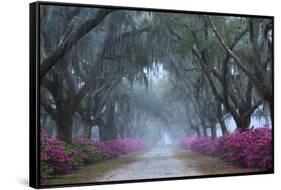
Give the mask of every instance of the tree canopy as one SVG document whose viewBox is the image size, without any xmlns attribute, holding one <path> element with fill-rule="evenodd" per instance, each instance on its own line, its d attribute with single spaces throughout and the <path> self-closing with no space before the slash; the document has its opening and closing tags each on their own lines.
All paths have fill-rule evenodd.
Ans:
<svg viewBox="0 0 281 190">
<path fill-rule="evenodd" d="M 251 120 L 254 116 L 272 120 L 273 98 L 272 73 L 273 73 L 272 44 L 273 23 L 271 18 L 261 18 L 233 16 L 213 16 L 184 13 L 173 13 L 95 8 L 85 8 L 40 5 L 40 77 L 41 81 L 40 90 L 41 119 L 42 127 L 49 128 L 47 121 L 51 120 L 55 123 L 53 128 L 58 139 L 68 143 L 72 143 L 72 137 L 81 131 L 90 139 L 92 128 L 98 125 L 100 140 L 109 140 L 121 137 L 140 137 L 153 130 L 157 137 L 157 129 L 148 123 L 161 122 L 163 130 L 167 131 L 176 138 L 182 133 L 202 135 L 208 136 L 207 130 L 210 130 L 213 138 L 217 137 L 217 125 L 221 130 L 223 134 L 228 134 L 228 129 L 225 121 L 230 118 L 234 120 L 237 128 L 244 130 L 250 127 Z"/>
</svg>

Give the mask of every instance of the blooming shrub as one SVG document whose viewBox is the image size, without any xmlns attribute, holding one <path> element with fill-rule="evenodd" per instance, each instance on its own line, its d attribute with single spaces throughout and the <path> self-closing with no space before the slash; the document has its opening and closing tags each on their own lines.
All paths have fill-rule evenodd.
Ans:
<svg viewBox="0 0 281 190">
<path fill-rule="evenodd" d="M 41 130 L 40 143 L 40 151 L 41 171 L 44 175 L 48 175 L 51 173 L 66 173 L 72 170 L 73 166 L 73 160 L 76 153 L 77 155 L 77 151 L 73 150 L 68 150 L 63 142 L 60 141 L 54 138 L 53 138 L 45 132 Z"/>
<path fill-rule="evenodd" d="M 191 138 L 187 138 L 182 142 L 182 146 L 183 144 L 184 148 L 189 149 L 202 154 L 207 155 L 213 155 L 215 146 L 213 140 L 209 137 L 192 137 Z"/>
<path fill-rule="evenodd" d="M 267 128 L 258 128 L 258 129 L 243 131 L 242 132 L 238 131 L 233 134 L 228 136 L 226 142 L 225 140 L 225 145 L 222 150 L 222 157 L 225 159 L 243 166 L 251 168 L 259 168 L 266 169 L 272 167 L 272 136 L 271 129 Z"/>
<path fill-rule="evenodd" d="M 79 147 L 78 148 L 83 155 L 83 159 L 88 163 L 112 158 L 116 157 L 122 154 L 124 154 L 142 149 L 144 146 L 143 141 L 139 139 L 128 138 L 124 139 L 113 140 L 104 142 L 99 141 L 95 140 L 89 140 L 83 137 L 79 137 L 74 140 L 74 145 Z"/>
<path fill-rule="evenodd" d="M 272 136 L 271 129 L 267 128 L 259 128 L 255 129 L 251 129 L 244 131 L 238 131 L 238 130 L 233 133 L 223 136 L 213 140 L 209 137 L 192 137 L 184 139 L 181 144 L 183 148 L 191 150 L 205 155 L 221 157 L 223 159 L 232 163 L 237 164 L 241 166 L 251 168 L 270 169 L 272 166 Z"/>
<path fill-rule="evenodd" d="M 104 143 L 99 141 L 94 140 L 90 140 L 84 137 L 76 137 L 74 140 L 73 144 L 72 146 L 76 149 L 80 151 L 79 155 L 84 162 L 86 164 L 93 163 L 99 161 L 108 159 L 113 158 L 117 156 L 111 148 Z"/>
<path fill-rule="evenodd" d="M 108 146 L 113 150 L 114 150 L 117 155 L 124 154 L 138 150 L 144 147 L 143 141 L 139 139 L 125 138 L 127 139 L 122 139 L 111 141 L 106 142 L 107 146 Z"/>
<path fill-rule="evenodd" d="M 80 166 L 85 164 L 89 164 L 104 160 L 113 158 L 118 156 L 124 154 L 139 150 L 143 148 L 144 144 L 142 140 L 130 138 L 114 140 L 105 142 L 94 140 L 90 140 L 84 137 L 74 137 L 73 143 L 68 145 L 52 137 L 42 130 L 40 139 L 41 143 L 41 148 L 40 157 L 41 163 L 40 167 L 41 171 L 41 175 L 43 178 L 54 174 L 61 173 L 67 173 Z"/>
</svg>

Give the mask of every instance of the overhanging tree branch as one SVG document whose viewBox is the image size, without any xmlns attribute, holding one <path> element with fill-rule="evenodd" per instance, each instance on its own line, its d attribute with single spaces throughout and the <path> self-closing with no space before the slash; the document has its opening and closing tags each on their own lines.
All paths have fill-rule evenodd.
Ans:
<svg viewBox="0 0 281 190">
<path fill-rule="evenodd" d="M 270 87 L 270 83 L 266 83 L 265 80 L 264 73 L 259 69 L 260 65 L 258 64 L 258 60 L 254 60 L 254 73 L 247 69 L 244 64 L 240 61 L 238 57 L 224 41 L 221 36 L 214 24 L 211 17 L 209 17 L 211 16 L 205 17 L 212 29 L 215 34 L 215 35 L 225 50 L 235 62 L 239 69 L 241 69 L 254 84 L 256 88 L 256 89 L 267 102 L 271 105 L 272 103 L 272 91 Z M 258 51 L 254 50 L 255 54 L 259 53 Z M 254 31 L 250 31 L 251 34 Z M 253 43 L 254 47 L 256 43 Z"/>
<path fill-rule="evenodd" d="M 233 51 L 231 49 L 225 42 L 222 38 L 214 24 L 210 16 L 206 17 L 208 22 L 220 43 L 225 50 L 237 64 L 237 65 L 247 76 L 255 81 L 257 80 L 253 73 L 248 70 L 245 66 L 240 60 L 237 55 L 235 55 Z"/>
<path fill-rule="evenodd" d="M 102 22 L 106 16 L 107 16 L 114 10 L 107 9 L 103 9 L 99 11 L 98 10 L 96 17 L 92 19 L 90 19 L 83 23 L 80 27 L 75 30 L 70 32 L 63 40 L 61 43 L 59 43 L 58 47 L 54 50 L 45 58 L 43 60 L 40 66 L 40 79 L 44 78 L 44 77 L 52 67 L 56 64 L 59 59 L 65 55 L 65 53 L 73 47 L 79 39 L 80 39 L 90 31 Z"/>
</svg>

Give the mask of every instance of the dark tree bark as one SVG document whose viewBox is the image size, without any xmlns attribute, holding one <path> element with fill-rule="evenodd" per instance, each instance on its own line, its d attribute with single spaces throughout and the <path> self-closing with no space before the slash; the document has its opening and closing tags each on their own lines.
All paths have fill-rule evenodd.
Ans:
<svg viewBox="0 0 281 190">
<path fill-rule="evenodd" d="M 250 125 L 251 119 L 251 115 L 248 115 L 246 116 L 234 119 L 236 124 L 239 129 L 243 131 L 244 130 L 248 129 Z"/>
<path fill-rule="evenodd" d="M 196 128 L 193 128 L 191 129 L 195 130 L 196 133 L 199 138 L 201 136 L 200 131 L 200 130 L 197 126 Z"/>
<path fill-rule="evenodd" d="M 124 138 L 126 138 L 126 132 L 125 134 L 126 128 L 126 126 L 123 122 L 121 118 L 121 114 L 120 113 L 116 115 L 116 120 L 119 122 L 116 122 L 116 124 L 118 127 L 117 126 L 118 130 L 118 133 L 119 137 L 123 139 Z"/>
<path fill-rule="evenodd" d="M 228 134 L 228 131 L 224 120 L 222 119 L 219 120 L 219 121 L 222 133 L 224 135 Z"/>
<path fill-rule="evenodd" d="M 211 131 L 211 137 L 212 139 L 216 139 L 217 137 L 216 124 L 214 123 L 212 123 L 210 127 Z"/>
<path fill-rule="evenodd" d="M 54 122 L 55 120 L 57 124 L 58 134 L 58 139 L 63 141 L 67 143 L 72 143 L 72 124 L 75 112 L 77 111 L 78 107 L 85 96 L 88 94 L 94 96 L 98 95 L 101 91 L 105 89 L 109 84 L 114 85 L 110 83 L 103 84 L 100 88 L 95 90 L 95 92 L 93 88 L 88 88 L 87 92 L 82 88 L 79 92 L 75 92 L 75 88 L 72 86 L 74 85 L 69 72 L 66 68 L 63 67 L 64 64 L 60 64 L 61 68 L 60 75 L 54 73 L 53 81 L 44 80 L 42 84 L 51 92 L 55 100 L 56 110 L 55 114 L 54 112 L 48 103 L 44 104 L 45 109 L 49 110 L 50 115 L 53 116 Z M 67 83 L 67 90 L 63 84 L 63 78 Z M 65 90 L 68 94 L 65 98 L 63 95 Z M 83 89 L 83 93 L 78 93 Z M 42 105 L 44 102 L 42 100 Z"/>
<path fill-rule="evenodd" d="M 200 129 L 198 125 L 194 124 L 192 120 L 190 115 L 188 114 L 187 113 L 187 118 L 190 128 L 194 130 L 199 138 L 200 135 L 201 137 Z M 186 110 L 187 110 L 190 108 L 187 106 Z"/>
<path fill-rule="evenodd" d="M 274 120 L 274 117 L 273 112 L 274 114 L 274 109 L 273 102 L 271 103 L 269 103 L 269 107 L 270 111 L 269 109 L 271 121 L 273 124 Z"/>
<path fill-rule="evenodd" d="M 58 111 L 58 117 L 56 121 L 57 125 L 57 138 L 62 141 L 67 143 L 70 144 L 72 143 L 72 126 L 73 122 L 72 113 L 66 113 L 63 111 Z"/>
<path fill-rule="evenodd" d="M 88 124 L 84 124 L 83 134 L 84 132 L 83 136 L 87 138 L 87 139 L 91 139 L 91 134 L 92 126 Z"/>
<path fill-rule="evenodd" d="M 264 100 L 268 102 L 270 106 L 271 111 L 272 110 L 273 94 L 272 86 L 271 82 L 266 81 L 267 79 L 266 74 L 267 76 L 267 66 L 268 62 L 271 62 L 272 55 L 270 51 L 271 47 L 267 48 L 269 49 L 269 59 L 264 63 L 261 62 L 261 52 L 263 52 L 260 48 L 259 43 L 258 45 L 259 32 L 259 28 L 257 23 L 255 23 L 251 18 L 249 22 L 250 32 L 250 40 L 252 44 L 252 49 L 254 54 L 253 58 L 253 62 L 250 64 L 253 65 L 253 71 L 252 71 L 245 66 L 240 60 L 238 56 L 233 52 L 232 48 L 227 45 L 222 37 L 218 31 L 211 17 L 207 17 L 208 22 L 222 46 L 228 54 L 235 62 L 238 67 L 245 73 L 252 82 L 254 85 L 257 91 L 261 96 Z M 271 29 L 266 28 L 267 32 Z M 267 25 L 270 26 L 271 22 Z M 270 42 L 269 45 L 270 47 Z"/>
<path fill-rule="evenodd" d="M 207 127 L 206 126 L 202 126 L 203 134 L 204 137 L 207 137 L 208 136 L 207 131 Z"/>
<path fill-rule="evenodd" d="M 197 48 L 192 48 L 192 52 L 194 56 L 200 64 L 205 75 L 210 85 L 212 91 L 217 100 L 223 104 L 228 112 L 232 115 L 235 121 L 238 128 L 243 130 L 249 127 L 247 124 L 248 119 L 255 110 L 261 103 L 261 101 L 258 101 L 253 104 L 252 99 L 252 95 L 253 83 L 251 79 L 247 79 L 247 89 L 239 94 L 232 89 L 231 89 L 228 81 L 230 80 L 227 74 L 229 71 L 227 66 L 230 58 L 232 58 L 236 61 L 239 61 L 238 57 L 233 57 L 235 56 L 232 50 L 238 42 L 241 37 L 246 33 L 243 30 L 234 40 L 230 47 L 227 46 L 224 41 L 220 37 L 219 39 L 225 48 L 227 48 L 227 53 L 225 57 L 222 69 L 222 75 L 215 70 L 209 68 L 210 63 L 206 51 L 202 52 L 200 49 L 197 38 L 197 36 L 193 31 L 193 36 L 195 40 Z M 214 81 L 214 77 L 218 79 L 221 85 L 222 93 L 220 93 Z M 212 25 L 214 32 L 218 35 L 217 31 L 211 23 L 210 24 Z M 244 98 L 239 95 L 244 93 L 245 97 Z M 236 82 L 232 80 L 232 85 Z M 251 72 L 251 76 L 255 76 L 252 74 Z M 248 78 L 251 77 L 247 75 Z"/>
<path fill-rule="evenodd" d="M 104 125 L 101 125 L 100 128 L 100 140 L 103 141 L 113 140 L 117 138 L 117 131 L 115 123 L 115 103 L 109 100 L 106 105 L 106 111 L 104 117 Z"/>
<path fill-rule="evenodd" d="M 225 123 L 224 118 L 222 107 L 222 105 L 218 100 L 217 102 L 217 110 L 216 114 L 217 112 L 217 117 L 221 128 L 222 134 L 222 135 L 226 135 L 228 133 L 227 128 Z"/>
</svg>

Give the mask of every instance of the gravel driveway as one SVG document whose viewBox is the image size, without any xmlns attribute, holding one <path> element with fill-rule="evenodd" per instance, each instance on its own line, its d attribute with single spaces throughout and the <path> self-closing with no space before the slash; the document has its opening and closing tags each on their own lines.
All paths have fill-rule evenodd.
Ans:
<svg viewBox="0 0 281 190">
<path fill-rule="evenodd" d="M 157 178 L 174 177 L 187 176 L 200 175 L 200 173 L 195 170 L 191 168 L 187 170 L 185 163 L 181 160 L 177 159 L 174 155 L 175 151 L 181 151 L 179 150 L 175 150 L 171 148 L 154 148 L 138 156 L 137 161 L 121 168 L 116 170 L 111 171 L 97 181 L 108 181 L 125 180 L 142 179 Z"/>
</svg>

